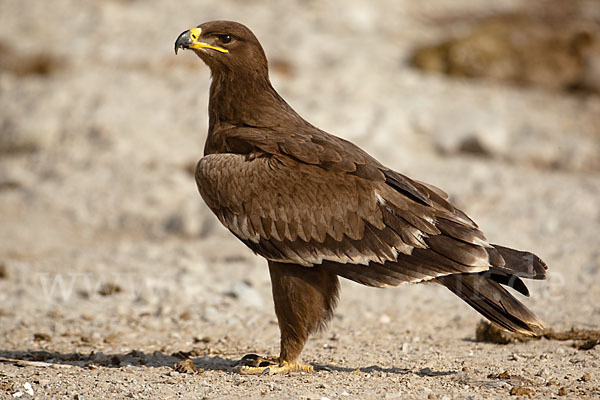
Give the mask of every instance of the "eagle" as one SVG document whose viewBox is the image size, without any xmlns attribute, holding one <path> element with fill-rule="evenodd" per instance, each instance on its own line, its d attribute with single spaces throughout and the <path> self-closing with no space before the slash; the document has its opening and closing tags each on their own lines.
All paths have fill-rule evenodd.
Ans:
<svg viewBox="0 0 600 400">
<path fill-rule="evenodd" d="M 490 243 L 474 221 L 449 202 L 447 193 L 434 186 L 412 179 L 384 165 L 353 143 L 323 131 L 306 121 L 279 95 L 270 82 L 266 55 L 256 36 L 245 25 L 229 21 L 211 21 L 182 32 L 175 41 L 175 49 L 191 49 L 210 69 L 212 78 L 208 108 L 209 126 L 203 156 L 196 165 L 195 178 L 201 197 L 223 225 L 255 253 L 265 258 L 269 267 L 275 311 L 280 331 L 280 354 L 278 358 L 265 358 L 252 354 L 243 357 L 237 367 L 241 374 L 283 373 L 297 371 L 311 371 L 314 367 L 302 364 L 297 360 L 309 336 L 325 327 L 332 317 L 339 295 L 339 276 L 370 287 L 387 287 L 410 283 L 433 282 L 443 285 L 496 325 L 506 330 L 532 336 L 544 328 L 544 323 L 504 288 L 509 287 L 526 296 L 530 293 L 521 278 L 545 279 L 547 265 L 534 254 Z"/>
</svg>

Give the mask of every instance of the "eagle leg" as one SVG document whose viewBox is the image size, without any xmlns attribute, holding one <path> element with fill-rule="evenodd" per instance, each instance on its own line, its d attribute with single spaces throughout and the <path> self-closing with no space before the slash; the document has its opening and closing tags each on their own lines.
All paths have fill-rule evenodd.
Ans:
<svg viewBox="0 0 600 400">
<path fill-rule="evenodd" d="M 240 373 L 245 374 L 270 374 L 303 371 L 312 371 L 313 367 L 300 364 L 297 360 L 309 335 L 325 328 L 332 315 L 338 299 L 339 289 L 339 281 L 337 275 L 325 270 L 319 266 L 307 267 L 294 264 L 280 263 L 269 261 L 269 265 L 275 309 L 281 334 L 281 342 L 280 357 L 276 360 L 272 361 L 253 355 L 247 355 L 241 360 Z"/>
</svg>

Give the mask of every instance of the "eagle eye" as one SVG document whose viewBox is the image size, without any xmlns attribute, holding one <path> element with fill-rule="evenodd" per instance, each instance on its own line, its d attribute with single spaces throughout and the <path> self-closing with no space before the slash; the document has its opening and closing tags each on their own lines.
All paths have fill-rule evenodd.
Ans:
<svg viewBox="0 0 600 400">
<path fill-rule="evenodd" d="M 225 44 L 230 43 L 232 39 L 231 35 L 225 34 L 220 34 L 222 35 L 218 35 L 218 38 L 221 43 Z"/>
</svg>

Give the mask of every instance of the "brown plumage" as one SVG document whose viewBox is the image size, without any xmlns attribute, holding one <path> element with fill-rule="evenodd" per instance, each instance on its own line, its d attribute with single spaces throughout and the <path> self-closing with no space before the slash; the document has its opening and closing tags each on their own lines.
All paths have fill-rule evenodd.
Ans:
<svg viewBox="0 0 600 400">
<path fill-rule="evenodd" d="M 386 167 L 352 143 L 322 131 L 301 118 L 274 90 L 269 80 L 266 56 L 255 36 L 244 26 L 234 22 L 216 21 L 203 24 L 180 35 L 174 47 L 192 49 L 210 67 L 212 74 L 209 108 L 209 129 L 204 155 L 196 168 L 196 179 L 201 196 L 223 225 L 255 252 L 268 260 L 276 312 L 281 332 L 281 351 L 277 366 L 264 364 L 260 368 L 244 367 L 242 372 L 259 373 L 267 367 L 278 372 L 300 368 L 297 359 L 309 335 L 326 325 L 332 314 L 339 290 L 338 276 L 374 287 L 394 286 L 413 282 L 434 281 L 445 286 L 491 321 L 508 330 L 532 334 L 544 325 L 537 317 L 500 285 L 509 286 L 525 295 L 530 294 L 520 278 L 545 279 L 546 265 L 536 255 L 490 244 L 472 219 L 448 202 L 446 194 L 438 188 L 411 179 Z M 245 361 L 261 365 L 255 356 Z"/>
</svg>

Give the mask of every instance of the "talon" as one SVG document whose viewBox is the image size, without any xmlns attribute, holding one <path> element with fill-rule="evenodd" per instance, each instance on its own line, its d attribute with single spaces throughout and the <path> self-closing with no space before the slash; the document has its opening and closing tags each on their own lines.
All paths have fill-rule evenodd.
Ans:
<svg viewBox="0 0 600 400">
<path fill-rule="evenodd" d="M 283 374 L 291 372 L 314 372 L 314 366 L 304 365 L 297 362 L 291 363 L 285 361 L 281 363 L 265 359 L 255 354 L 249 354 L 242 357 L 234 369 L 234 371 L 244 375 L 262 375 Z"/>
<path fill-rule="evenodd" d="M 256 360 L 260 359 L 260 356 L 256 354 L 251 353 L 243 356 L 240 361 L 252 360 Z"/>
<path fill-rule="evenodd" d="M 236 365 L 247 368 L 265 368 L 277 363 L 274 360 L 266 359 L 256 354 L 247 354 L 240 359 Z"/>
</svg>

